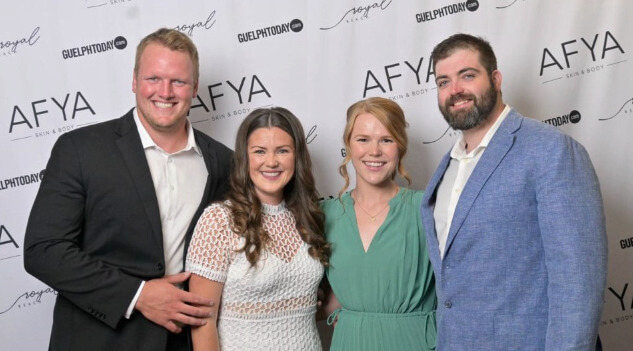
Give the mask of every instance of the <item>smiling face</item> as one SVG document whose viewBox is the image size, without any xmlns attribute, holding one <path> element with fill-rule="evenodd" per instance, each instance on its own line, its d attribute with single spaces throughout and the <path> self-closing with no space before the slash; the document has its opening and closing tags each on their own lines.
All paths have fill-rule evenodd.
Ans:
<svg viewBox="0 0 633 351">
<path fill-rule="evenodd" d="M 283 192 L 284 188 L 291 180 L 294 174 L 295 168 L 295 151 L 294 142 L 291 136 L 280 128 L 276 127 L 269 128 L 263 127 L 253 131 L 248 138 L 247 146 L 249 170 L 249 176 L 254 186 L 255 192 L 262 203 L 271 204 L 279 204 L 283 199 Z"/>
<path fill-rule="evenodd" d="M 470 49 L 458 49 L 448 57 L 437 62 L 435 68 L 436 81 L 438 89 L 438 106 L 445 119 L 452 128 L 458 130 L 468 130 L 483 125 L 494 112 L 503 107 L 499 96 L 501 80 L 501 73 L 496 70 L 489 76 L 479 60 L 479 53 Z"/>
<path fill-rule="evenodd" d="M 356 117 L 349 142 L 350 152 L 350 157 L 356 172 L 356 181 L 357 187 L 367 185 L 382 187 L 392 185 L 393 180 L 399 161 L 399 154 L 398 147 L 393 137 L 382 123 L 373 115 L 369 113 L 362 113 Z"/>
<path fill-rule="evenodd" d="M 185 52 L 171 50 L 165 46 L 155 43 L 150 43 L 144 50 L 139 60 L 138 71 L 134 74 L 132 90 L 136 95 L 137 110 L 142 123 L 149 132 L 153 131 L 163 133 L 184 130 L 187 114 L 191 106 L 191 99 L 197 95 L 197 82 L 194 78 L 194 68 L 190 56 Z"/>
</svg>

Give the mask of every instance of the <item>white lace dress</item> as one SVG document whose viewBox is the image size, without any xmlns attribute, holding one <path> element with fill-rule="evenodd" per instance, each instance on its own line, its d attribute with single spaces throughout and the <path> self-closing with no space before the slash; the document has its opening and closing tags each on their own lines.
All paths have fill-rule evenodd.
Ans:
<svg viewBox="0 0 633 351">
<path fill-rule="evenodd" d="M 222 204 L 214 203 L 205 210 L 196 226 L 186 259 L 186 270 L 211 280 L 224 283 L 218 318 L 218 329 L 221 351 L 275 350 L 310 351 L 322 350 L 315 320 L 317 288 L 323 274 L 323 266 L 308 254 L 309 246 L 300 239 L 293 214 L 282 204 L 275 206 L 262 204 L 262 224 L 272 239 L 268 247 L 262 253 L 255 267 L 251 267 L 243 252 L 237 254 L 236 250 L 243 247 L 244 240 L 231 230 L 231 212 Z"/>
</svg>

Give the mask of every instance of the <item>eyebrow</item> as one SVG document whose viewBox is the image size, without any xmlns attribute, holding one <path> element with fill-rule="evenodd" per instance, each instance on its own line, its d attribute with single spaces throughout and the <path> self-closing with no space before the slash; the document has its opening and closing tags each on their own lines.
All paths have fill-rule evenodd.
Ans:
<svg viewBox="0 0 633 351">
<path fill-rule="evenodd" d="M 356 138 L 360 137 L 369 138 L 373 137 L 373 135 L 368 134 L 364 134 L 358 133 L 360 134 L 354 134 L 350 136 Z M 395 138 L 390 134 L 385 134 L 383 135 L 379 135 L 378 138 Z"/>
<path fill-rule="evenodd" d="M 351 138 L 365 137 L 366 138 L 370 136 L 367 134 L 361 133 L 357 133 L 359 134 L 351 134 L 350 137 Z"/>
<path fill-rule="evenodd" d="M 289 148 L 294 148 L 294 145 L 290 144 L 286 144 L 278 146 L 274 149 L 277 149 L 275 150 L 286 147 Z M 258 145 L 254 145 L 250 147 L 248 148 L 250 149 L 267 149 L 267 147 Z"/>
<path fill-rule="evenodd" d="M 474 71 L 478 73 L 482 71 L 478 69 L 473 67 L 466 67 L 458 72 L 458 74 L 462 74 L 467 72 L 470 71 Z"/>
</svg>

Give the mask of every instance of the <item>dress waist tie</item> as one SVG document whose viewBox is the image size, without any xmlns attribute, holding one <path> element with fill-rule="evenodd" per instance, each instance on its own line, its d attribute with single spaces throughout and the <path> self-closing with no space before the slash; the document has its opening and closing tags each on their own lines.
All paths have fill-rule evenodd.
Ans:
<svg viewBox="0 0 633 351">
<path fill-rule="evenodd" d="M 327 318 L 327 324 L 331 326 L 337 321 L 340 314 L 354 316 L 385 319 L 383 318 L 419 318 L 421 317 L 425 319 L 424 323 L 425 327 L 425 339 L 428 349 L 435 350 L 436 346 L 436 339 L 435 335 L 436 327 L 436 311 L 424 312 L 420 311 L 403 313 L 386 313 L 372 312 L 354 311 L 340 307 L 333 311 Z"/>
</svg>

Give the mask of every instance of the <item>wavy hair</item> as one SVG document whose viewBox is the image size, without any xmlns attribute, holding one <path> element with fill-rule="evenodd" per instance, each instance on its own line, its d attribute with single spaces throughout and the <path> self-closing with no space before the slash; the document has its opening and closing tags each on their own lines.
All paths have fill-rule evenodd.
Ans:
<svg viewBox="0 0 633 351">
<path fill-rule="evenodd" d="M 298 118 L 287 109 L 280 107 L 255 109 L 245 118 L 238 129 L 233 160 L 233 168 L 230 179 L 230 189 L 227 195 L 228 205 L 233 217 L 233 231 L 245 239 L 245 245 L 238 252 L 244 252 L 251 266 L 255 265 L 259 259 L 262 251 L 270 239 L 269 235 L 262 226 L 261 202 L 256 194 L 254 185 L 249 175 L 248 140 L 251 134 L 257 129 L 278 127 L 287 133 L 294 140 L 295 156 L 295 171 L 292 178 L 283 190 L 283 195 L 286 205 L 295 218 L 298 231 L 302 240 L 310 245 L 309 254 L 318 260 L 325 266 L 329 264 L 330 247 L 324 237 L 324 215 L 318 204 L 319 195 L 316 189 L 312 169 L 312 165 L 306 142 L 304 131 Z"/>
<path fill-rule="evenodd" d="M 345 181 L 345 184 L 338 194 L 339 198 L 348 187 L 350 183 L 347 166 L 351 159 L 350 140 L 354 125 L 358 116 L 364 113 L 368 113 L 376 117 L 392 136 L 398 148 L 399 154 L 397 173 L 410 184 L 411 180 L 409 175 L 404 166 L 403 160 L 408 150 L 408 138 L 406 130 L 407 124 L 403 111 L 397 103 L 389 99 L 378 97 L 371 97 L 352 104 L 347 111 L 347 119 L 343 136 L 343 140 L 345 147 L 346 155 L 342 163 L 339 168 L 339 172 Z M 392 175 L 392 179 L 395 179 L 396 171 Z"/>
</svg>

